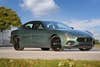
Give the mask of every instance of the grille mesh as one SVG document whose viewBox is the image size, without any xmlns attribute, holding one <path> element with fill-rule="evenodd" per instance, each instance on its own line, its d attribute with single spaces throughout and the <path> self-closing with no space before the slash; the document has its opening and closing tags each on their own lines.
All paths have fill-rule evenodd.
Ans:
<svg viewBox="0 0 100 67">
<path fill-rule="evenodd" d="M 92 42 L 92 38 L 89 38 L 81 37 L 76 40 L 79 42 Z"/>
</svg>

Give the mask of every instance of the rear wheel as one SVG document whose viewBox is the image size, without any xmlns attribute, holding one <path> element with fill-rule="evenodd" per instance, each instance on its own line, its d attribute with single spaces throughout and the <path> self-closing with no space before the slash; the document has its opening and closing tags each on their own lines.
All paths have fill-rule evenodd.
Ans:
<svg viewBox="0 0 100 67">
<path fill-rule="evenodd" d="M 57 51 L 61 51 L 62 49 L 61 45 L 61 41 L 59 37 L 53 37 L 55 38 L 51 39 L 51 46 L 52 50 Z"/>
<path fill-rule="evenodd" d="M 24 50 L 24 47 L 20 47 L 19 40 L 20 42 L 19 38 L 15 37 L 14 38 L 14 49 L 17 50 Z"/>
<path fill-rule="evenodd" d="M 44 51 L 48 50 L 47 51 L 51 49 L 49 48 L 41 48 L 41 50 L 46 50 Z"/>
</svg>

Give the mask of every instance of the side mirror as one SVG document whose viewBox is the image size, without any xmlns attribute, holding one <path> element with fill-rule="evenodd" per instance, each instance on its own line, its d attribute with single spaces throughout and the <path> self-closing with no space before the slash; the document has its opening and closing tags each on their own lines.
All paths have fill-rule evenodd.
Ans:
<svg viewBox="0 0 100 67">
<path fill-rule="evenodd" d="M 72 29 L 74 29 L 74 27 L 69 27 Z"/>
</svg>

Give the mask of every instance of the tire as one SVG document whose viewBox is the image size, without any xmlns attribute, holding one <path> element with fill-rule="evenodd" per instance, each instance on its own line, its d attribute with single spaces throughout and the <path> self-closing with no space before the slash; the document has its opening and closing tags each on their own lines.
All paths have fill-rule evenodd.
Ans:
<svg viewBox="0 0 100 67">
<path fill-rule="evenodd" d="M 24 50 L 24 47 L 20 47 L 19 40 L 20 42 L 19 38 L 15 37 L 14 38 L 14 49 L 17 50 Z"/>
<path fill-rule="evenodd" d="M 93 48 L 79 48 L 80 51 L 89 51 Z"/>
<path fill-rule="evenodd" d="M 41 50 L 47 51 L 51 49 L 49 48 L 41 48 Z"/>
<path fill-rule="evenodd" d="M 61 41 L 59 37 L 55 37 L 51 39 L 51 46 L 52 50 L 57 51 L 61 51 L 62 50 Z"/>
</svg>

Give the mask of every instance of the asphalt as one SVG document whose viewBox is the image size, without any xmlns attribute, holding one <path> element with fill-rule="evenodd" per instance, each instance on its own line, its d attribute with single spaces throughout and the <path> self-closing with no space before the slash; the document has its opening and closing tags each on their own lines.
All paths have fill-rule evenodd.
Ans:
<svg viewBox="0 0 100 67">
<path fill-rule="evenodd" d="M 0 58 L 6 58 L 21 59 L 46 59 L 50 60 L 55 59 L 67 59 L 82 60 L 100 60 L 100 48 L 94 48 L 90 51 L 80 51 L 77 49 L 66 49 L 63 51 L 51 51 L 53 50 L 47 51 L 43 51 L 39 48 L 26 48 L 22 51 L 17 51 L 13 49 L 15 48 L 11 47 L 0 47 Z"/>
</svg>

